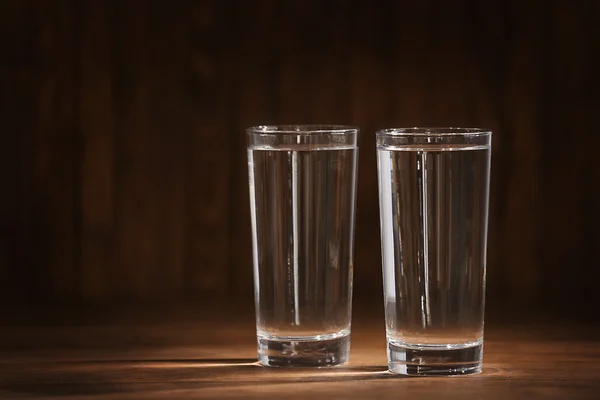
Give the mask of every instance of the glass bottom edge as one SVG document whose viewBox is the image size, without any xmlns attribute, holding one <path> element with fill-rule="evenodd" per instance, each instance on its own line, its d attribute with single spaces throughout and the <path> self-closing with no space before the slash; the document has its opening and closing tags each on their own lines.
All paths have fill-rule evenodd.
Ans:
<svg viewBox="0 0 600 400">
<path fill-rule="evenodd" d="M 271 336 L 267 337 L 257 336 L 258 361 L 260 365 L 272 367 L 330 367 L 342 365 L 349 361 L 350 347 L 350 334 L 329 339 L 317 339 L 313 340 L 307 339 L 299 340 L 295 338 L 278 338 Z"/>
<path fill-rule="evenodd" d="M 446 376 L 476 374 L 482 372 L 483 345 L 483 341 L 477 342 L 471 346 L 450 347 L 443 345 L 436 346 L 434 345 L 420 346 L 410 345 L 388 341 L 388 367 L 390 372 L 403 375 L 424 376 Z"/>
</svg>

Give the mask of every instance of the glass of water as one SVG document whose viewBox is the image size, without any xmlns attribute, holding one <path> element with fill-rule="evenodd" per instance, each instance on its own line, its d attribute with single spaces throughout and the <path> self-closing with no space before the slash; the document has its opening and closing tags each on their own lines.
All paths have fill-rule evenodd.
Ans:
<svg viewBox="0 0 600 400">
<path fill-rule="evenodd" d="M 260 126 L 247 129 L 249 182 L 250 194 L 258 355 L 259 362 L 266 366 L 331 366 L 346 363 L 349 357 L 350 340 L 356 182 L 358 148 L 357 144 L 358 128 L 343 126 Z"/>
<path fill-rule="evenodd" d="M 409 375 L 451 375 L 477 373 L 482 369 L 486 262 L 486 249 L 492 132 L 484 129 L 464 128 L 402 128 L 377 131 L 377 146 L 384 292 L 389 371 Z"/>
</svg>

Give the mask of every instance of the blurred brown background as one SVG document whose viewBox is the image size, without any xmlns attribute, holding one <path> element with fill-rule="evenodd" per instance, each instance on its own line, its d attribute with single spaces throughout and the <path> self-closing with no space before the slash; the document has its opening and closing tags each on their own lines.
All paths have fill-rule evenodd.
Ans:
<svg viewBox="0 0 600 400">
<path fill-rule="evenodd" d="M 11 0 L 0 2 L 0 65 L 2 141 L 0 147 L 0 297 L 10 304 L 194 300 L 210 299 L 215 303 L 252 304 L 251 253 L 244 128 L 251 125 L 285 123 L 337 123 L 361 127 L 355 269 L 355 303 L 382 309 L 380 251 L 374 133 L 377 128 L 396 126 L 477 126 L 493 128 L 493 173 L 488 260 L 488 312 L 548 311 L 598 320 L 600 300 L 600 185 L 598 116 L 600 112 L 600 2 L 595 0 L 515 1 L 317 1 L 237 0 L 175 1 Z"/>
</svg>

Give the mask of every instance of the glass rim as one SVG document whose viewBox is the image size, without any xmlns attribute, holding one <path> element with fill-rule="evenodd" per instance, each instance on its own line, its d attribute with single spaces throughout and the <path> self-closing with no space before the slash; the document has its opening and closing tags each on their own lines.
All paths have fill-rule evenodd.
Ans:
<svg viewBox="0 0 600 400">
<path fill-rule="evenodd" d="M 340 134 L 338 135 L 350 134 L 359 132 L 359 127 L 347 125 L 321 124 L 303 124 L 291 125 L 263 125 L 253 126 L 246 129 L 247 134 L 270 135 L 303 135 L 326 134 Z"/>
<path fill-rule="evenodd" d="M 385 136 L 394 137 L 398 136 L 402 137 L 425 137 L 460 136 L 465 137 L 491 135 L 492 131 L 489 129 L 473 127 L 409 127 L 405 128 L 389 128 L 381 129 L 376 132 L 376 136 Z"/>
</svg>

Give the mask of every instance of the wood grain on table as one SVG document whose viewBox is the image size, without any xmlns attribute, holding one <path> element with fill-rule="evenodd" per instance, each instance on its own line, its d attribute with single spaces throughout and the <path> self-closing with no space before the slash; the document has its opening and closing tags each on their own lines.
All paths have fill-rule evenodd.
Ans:
<svg viewBox="0 0 600 400">
<path fill-rule="evenodd" d="M 383 322 L 376 319 L 356 319 L 353 329 L 351 360 L 347 366 L 325 369 L 284 369 L 259 367 L 256 363 L 253 323 L 247 318 L 234 323 L 222 318 L 211 323 L 157 322 L 138 324 L 127 322 L 70 326 L 60 325 L 40 327 L 22 325 L 3 328 L 0 332 L 0 399 L 138 399 L 271 398 L 359 398 L 372 399 L 398 398 L 425 399 L 432 398 L 507 399 L 536 398 L 569 399 L 600 398 L 600 337 L 597 329 L 574 326 L 560 328 L 537 325 L 505 326 L 498 325 L 487 327 L 483 373 L 478 375 L 444 378 L 403 377 L 387 373 Z"/>
</svg>

